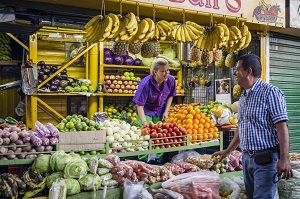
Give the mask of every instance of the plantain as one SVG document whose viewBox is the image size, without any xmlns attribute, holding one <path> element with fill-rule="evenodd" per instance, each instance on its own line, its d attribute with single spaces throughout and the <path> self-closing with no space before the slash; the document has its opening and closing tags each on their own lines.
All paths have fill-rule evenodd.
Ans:
<svg viewBox="0 0 300 199">
<path fill-rule="evenodd" d="M 232 31 L 233 31 L 238 39 L 241 39 L 242 37 L 241 31 L 235 26 L 231 26 L 230 29 Z"/>
<path fill-rule="evenodd" d="M 242 49 L 244 49 L 248 47 L 251 42 L 252 36 L 250 31 L 249 30 L 246 36 L 246 39 L 245 44 Z"/>
<path fill-rule="evenodd" d="M 96 24 L 96 23 L 99 19 L 101 21 L 102 16 L 101 15 L 98 15 L 94 16 L 91 20 L 90 19 L 84 27 L 86 29 L 87 29 L 95 24 Z"/>
<path fill-rule="evenodd" d="M 22 180 L 16 175 L 12 175 L 12 177 L 16 182 L 18 186 L 19 190 L 23 191 L 26 190 L 26 185 L 23 180 Z"/>
<path fill-rule="evenodd" d="M 191 39 L 194 41 L 198 39 L 200 35 L 196 35 L 191 29 L 190 26 L 186 25 L 185 27 Z"/>
<path fill-rule="evenodd" d="M 241 29 L 240 30 L 243 37 L 246 37 L 248 33 L 249 29 L 248 28 L 245 24 L 246 23 L 242 23 Z"/>
<path fill-rule="evenodd" d="M 22 199 L 27 199 L 31 198 L 45 189 L 46 185 L 46 178 L 44 178 L 37 186 L 37 188 L 35 190 L 27 191 L 23 197 Z"/>
</svg>

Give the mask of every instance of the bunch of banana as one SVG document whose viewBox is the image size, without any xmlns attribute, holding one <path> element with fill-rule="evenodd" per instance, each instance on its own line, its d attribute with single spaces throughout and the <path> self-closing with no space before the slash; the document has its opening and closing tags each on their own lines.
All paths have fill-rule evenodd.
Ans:
<svg viewBox="0 0 300 199">
<path fill-rule="evenodd" d="M 242 50 L 248 47 L 251 41 L 252 37 L 251 33 L 246 25 L 243 23 L 241 27 L 241 29 L 239 29 L 235 26 L 230 27 L 230 38 L 228 42 L 228 45 L 226 49 L 228 53 L 235 52 L 241 50 Z"/>
<path fill-rule="evenodd" d="M 189 42 L 197 40 L 200 36 L 204 34 L 205 30 L 206 29 L 202 26 L 190 21 L 187 21 L 187 22 L 181 25 L 177 25 L 173 28 L 172 33 L 172 39 L 173 39 L 179 42 Z"/>
<path fill-rule="evenodd" d="M 37 185 L 36 189 L 32 190 L 26 192 L 22 199 L 27 199 L 31 198 L 37 194 L 43 191 L 46 187 L 46 181 L 47 177 L 46 177 Z"/>
<path fill-rule="evenodd" d="M 153 39 L 155 34 L 155 24 L 153 20 L 149 18 L 144 18 L 146 19 L 141 20 L 138 25 L 138 30 L 137 32 L 131 40 L 130 43 L 132 42 L 135 43 L 144 43 L 148 41 L 149 40 Z"/>
<path fill-rule="evenodd" d="M 38 185 L 43 179 L 43 177 L 38 172 L 31 170 L 33 169 L 28 169 L 23 175 L 23 180 L 30 189 L 37 189 Z"/>
<path fill-rule="evenodd" d="M 157 23 L 155 27 L 155 31 L 154 38 L 157 40 L 164 41 L 169 37 L 170 37 L 173 27 L 173 26 L 178 25 L 180 24 L 177 22 L 168 22 L 164 20 L 162 20 L 158 22 Z"/>
<path fill-rule="evenodd" d="M 136 16 L 131 12 L 125 16 L 123 20 L 120 21 L 119 29 L 117 31 L 113 36 L 112 38 L 114 38 L 115 42 L 125 41 L 129 41 L 130 40 L 137 34 L 138 30 L 138 21 Z"/>
<path fill-rule="evenodd" d="M 227 43 L 229 39 L 229 32 L 230 32 L 227 26 L 223 23 L 219 23 L 215 25 L 212 30 L 213 38 L 213 43 L 214 50 L 215 48 L 220 49 L 225 46 L 227 46 Z"/>
<path fill-rule="evenodd" d="M 111 39 L 118 30 L 119 29 L 120 21 L 118 16 L 112 13 L 106 15 L 104 19 L 101 15 L 98 15 L 94 17 L 85 25 L 86 33 L 83 38 L 86 38 L 86 41 L 91 42 L 105 41 L 107 39 Z"/>
<path fill-rule="evenodd" d="M 26 189 L 26 185 L 18 176 L 7 173 L 4 173 L 0 175 L 0 197 L 3 198 L 8 198 L 17 199 L 19 195 L 23 194 L 24 193 Z"/>
</svg>

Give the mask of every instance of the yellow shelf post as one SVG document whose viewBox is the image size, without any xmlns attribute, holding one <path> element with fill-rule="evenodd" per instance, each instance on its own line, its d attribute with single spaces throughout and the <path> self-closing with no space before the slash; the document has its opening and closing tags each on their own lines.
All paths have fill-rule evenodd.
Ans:
<svg viewBox="0 0 300 199">
<path fill-rule="evenodd" d="M 89 78 L 91 81 L 91 86 L 95 89 L 97 88 L 98 84 L 98 71 L 99 65 L 98 58 L 99 54 L 98 53 L 99 51 L 98 44 L 97 44 L 90 50 L 89 57 L 90 58 L 89 63 L 90 63 L 89 68 L 90 68 L 89 73 Z M 97 112 L 98 106 L 98 99 L 96 96 L 92 96 L 87 100 L 89 100 L 88 105 L 88 118 L 90 118 L 91 119 L 94 113 Z"/>
<path fill-rule="evenodd" d="M 105 86 L 104 81 L 104 43 L 102 42 L 100 42 L 99 49 L 99 71 L 100 69 L 99 74 L 99 83 L 103 85 L 104 86 Z M 103 111 L 104 107 L 104 98 L 103 96 L 99 96 L 99 111 Z"/>
</svg>

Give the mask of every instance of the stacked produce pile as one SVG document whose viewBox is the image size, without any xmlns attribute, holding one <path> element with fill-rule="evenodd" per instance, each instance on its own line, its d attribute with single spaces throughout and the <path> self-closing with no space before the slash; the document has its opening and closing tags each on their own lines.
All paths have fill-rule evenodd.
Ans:
<svg viewBox="0 0 300 199">
<path fill-rule="evenodd" d="M 56 126 L 60 132 L 68 132 L 85 131 L 93 131 L 100 130 L 101 126 L 100 123 L 88 119 L 88 118 L 81 115 L 73 114 L 74 115 L 69 115 L 65 118 Z"/>
<path fill-rule="evenodd" d="M 174 124 L 164 124 L 161 122 L 154 124 L 151 122 L 146 125 L 144 125 L 141 131 L 142 131 L 142 135 L 147 136 L 145 135 L 150 135 L 152 143 L 152 147 L 156 149 L 163 148 L 178 147 L 187 145 L 187 141 L 186 136 L 185 136 L 187 132 L 182 128 L 173 123 Z"/>
<path fill-rule="evenodd" d="M 0 57 L 0 61 L 8 61 L 12 59 L 11 56 L 11 46 L 10 46 L 11 44 L 9 36 L 4 33 L 0 33 L 0 50 L 1 48 Z"/>
<path fill-rule="evenodd" d="M 108 153 L 112 153 L 134 151 L 144 151 L 149 149 L 149 142 L 150 136 L 148 135 L 142 135 L 141 129 L 139 129 L 135 126 L 131 126 L 131 125 L 124 121 L 116 120 L 107 120 L 103 122 L 103 126 L 104 125 L 102 129 L 106 130 L 106 140 L 109 144 L 110 150 Z"/>
<path fill-rule="evenodd" d="M 167 121 L 169 123 L 175 123 L 179 126 L 185 129 L 186 129 L 187 134 L 190 135 L 190 136 L 192 143 L 196 143 L 199 141 L 206 141 L 219 138 L 218 128 L 216 127 L 215 126 L 212 120 L 204 115 L 199 108 L 200 107 L 195 106 L 195 104 L 185 104 L 187 105 L 182 105 L 172 109 L 170 112 L 170 115 Z"/>
<path fill-rule="evenodd" d="M 179 80 L 175 80 L 176 84 L 176 93 L 179 94 L 184 94 L 183 84 L 182 86 L 182 84 L 177 81 Z"/>
<path fill-rule="evenodd" d="M 53 78 L 49 81 L 43 86 L 42 86 L 41 90 L 46 91 L 56 91 L 60 92 L 64 91 L 69 92 L 90 92 L 92 93 L 96 91 L 91 85 L 91 81 L 90 80 L 80 79 L 75 79 L 68 76 L 66 68 L 65 70 L 64 68 L 57 76 Z M 47 79 L 58 70 L 58 67 L 54 66 L 47 65 L 44 61 L 39 61 L 37 65 L 38 67 L 38 82 L 39 84 L 46 80 Z"/>
<path fill-rule="evenodd" d="M 138 87 L 138 85 L 141 79 L 139 77 L 135 77 L 135 74 L 132 72 L 124 72 L 124 74 L 122 75 L 106 75 L 105 78 L 105 84 L 106 92 L 111 93 L 116 93 L 123 94 L 121 93 L 128 94 L 134 94 L 136 91 Z"/>
<path fill-rule="evenodd" d="M 105 48 L 104 51 L 104 63 L 107 64 L 123 65 L 134 66 L 142 66 L 143 64 L 142 60 L 134 56 L 129 54 L 127 50 L 128 50 L 128 44 L 124 44 L 126 45 L 123 48 L 122 43 L 116 43 L 114 47 L 114 51 L 110 50 L 109 48 Z"/>
<path fill-rule="evenodd" d="M 136 123 L 137 119 L 137 114 L 135 111 L 135 107 L 134 103 L 129 103 L 128 105 L 124 106 L 112 105 L 114 104 L 106 105 L 104 107 L 104 112 L 107 112 L 108 116 L 112 119 L 117 119 L 124 120 L 129 123 L 134 124 Z M 130 118 L 131 120 L 131 122 L 127 120 Z"/>
<path fill-rule="evenodd" d="M 20 122 L 15 125 L 5 123 L 1 124 L 0 133 L 0 160 L 27 159 L 32 159 L 36 158 L 38 154 L 44 153 L 48 153 L 53 150 L 53 145 L 57 144 L 59 140 L 58 131 L 56 127 L 49 123 L 49 124 L 44 125 L 37 121 L 35 125 L 36 129 L 35 132 L 27 130 Z M 12 122 L 12 120 L 9 121 Z"/>
</svg>

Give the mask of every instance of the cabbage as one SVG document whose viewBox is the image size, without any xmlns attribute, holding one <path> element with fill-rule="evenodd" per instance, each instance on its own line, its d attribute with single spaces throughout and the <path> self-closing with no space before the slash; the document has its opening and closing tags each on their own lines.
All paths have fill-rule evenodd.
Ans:
<svg viewBox="0 0 300 199">
<path fill-rule="evenodd" d="M 113 57 L 105 57 L 104 59 L 104 63 L 107 64 L 112 64 L 113 62 Z"/>
<path fill-rule="evenodd" d="M 150 67 L 151 66 L 153 61 L 154 61 L 154 60 L 153 56 L 152 58 L 142 58 L 142 62 L 144 66 L 149 66 Z"/>
<path fill-rule="evenodd" d="M 67 195 L 73 195 L 79 193 L 81 190 L 80 185 L 78 181 L 78 180 L 70 178 L 68 178 L 64 180 L 66 185 L 67 191 Z"/>
<path fill-rule="evenodd" d="M 132 65 L 134 61 L 134 59 L 132 57 L 128 56 L 125 58 L 124 59 L 124 63 L 122 64 L 127 65 Z"/>
<path fill-rule="evenodd" d="M 167 48 L 163 51 L 163 55 L 171 59 L 177 58 L 176 57 L 176 52 L 171 48 Z"/>
<path fill-rule="evenodd" d="M 118 65 L 122 65 L 124 61 L 123 57 L 121 56 L 115 56 L 113 62 L 114 64 Z"/>
<path fill-rule="evenodd" d="M 81 177 L 86 175 L 88 170 L 88 168 L 87 164 L 84 160 L 77 158 L 75 158 L 66 165 L 64 171 L 64 177 L 67 178 L 77 178 L 75 179 L 81 178 Z"/>
<path fill-rule="evenodd" d="M 138 58 L 134 60 L 133 65 L 136 66 L 142 66 L 143 65 L 142 60 L 141 60 Z"/>
<path fill-rule="evenodd" d="M 57 173 L 53 173 L 47 177 L 46 182 L 47 187 L 50 189 L 52 185 L 52 183 L 56 181 L 57 180 L 63 179 L 63 173 L 61 172 L 55 172 Z"/>
<path fill-rule="evenodd" d="M 44 155 L 37 157 L 34 162 L 32 166 L 32 169 L 37 172 L 41 174 L 42 174 L 46 173 L 50 171 L 50 159 L 51 155 Z"/>
<path fill-rule="evenodd" d="M 74 158 L 71 155 L 67 154 L 63 151 L 58 151 L 56 152 L 51 156 L 50 161 L 50 166 L 53 172 L 54 171 L 64 171 L 65 166 Z"/>
<path fill-rule="evenodd" d="M 108 48 L 104 48 L 104 55 L 105 59 L 107 57 L 112 57 L 113 56 L 113 52 L 109 49 Z"/>
<path fill-rule="evenodd" d="M 101 182 L 102 182 L 100 177 L 98 176 L 100 175 L 94 174 L 88 174 L 83 177 L 79 179 L 79 182 L 83 190 L 86 191 L 98 190 L 101 186 Z"/>
</svg>

